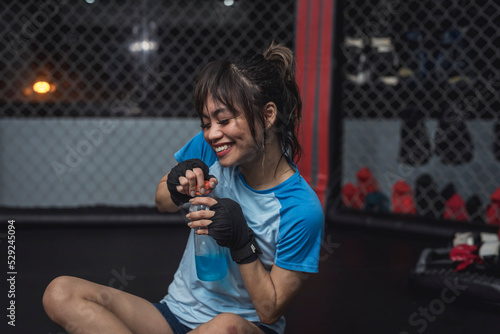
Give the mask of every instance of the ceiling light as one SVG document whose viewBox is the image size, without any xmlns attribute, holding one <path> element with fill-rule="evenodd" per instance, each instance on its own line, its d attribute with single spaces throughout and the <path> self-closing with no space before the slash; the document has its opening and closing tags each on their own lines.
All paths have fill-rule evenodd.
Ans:
<svg viewBox="0 0 500 334">
<path fill-rule="evenodd" d="M 51 86 L 48 82 L 44 81 L 37 81 L 33 86 L 33 91 L 40 94 L 44 94 L 50 92 L 51 90 Z"/>
</svg>

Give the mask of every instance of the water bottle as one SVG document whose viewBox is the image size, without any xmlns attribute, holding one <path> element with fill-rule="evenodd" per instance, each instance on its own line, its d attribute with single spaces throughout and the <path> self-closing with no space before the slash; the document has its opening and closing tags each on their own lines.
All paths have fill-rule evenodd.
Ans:
<svg viewBox="0 0 500 334">
<path fill-rule="evenodd" d="M 195 260 L 197 276 L 201 281 L 216 281 L 224 278 L 227 273 L 227 262 L 224 250 L 210 235 L 199 235 L 194 232 Z M 189 212 L 204 210 L 209 210 L 209 207 L 202 205 L 190 205 Z M 205 187 L 206 191 L 204 195 L 201 195 L 197 188 L 196 196 L 210 196 L 210 190 L 208 190 L 209 181 L 205 181 Z"/>
</svg>

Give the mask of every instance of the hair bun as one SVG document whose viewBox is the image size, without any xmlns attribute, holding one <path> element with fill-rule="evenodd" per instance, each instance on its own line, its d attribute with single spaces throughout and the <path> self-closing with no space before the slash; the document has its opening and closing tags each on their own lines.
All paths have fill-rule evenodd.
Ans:
<svg viewBox="0 0 500 334">
<path fill-rule="evenodd" d="M 293 52 L 287 47 L 281 44 L 277 44 L 272 42 L 270 46 L 263 52 L 264 59 L 270 62 L 277 67 L 281 74 L 281 75 L 285 82 L 295 81 L 295 62 Z"/>
</svg>

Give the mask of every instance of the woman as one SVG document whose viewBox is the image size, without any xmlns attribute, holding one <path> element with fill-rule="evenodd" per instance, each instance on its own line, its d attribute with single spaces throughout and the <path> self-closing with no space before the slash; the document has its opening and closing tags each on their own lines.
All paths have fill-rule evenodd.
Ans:
<svg viewBox="0 0 500 334">
<path fill-rule="evenodd" d="M 298 172 L 295 163 L 302 152 L 297 137 L 301 108 L 301 102 L 295 80 L 293 54 L 289 49 L 280 45 L 271 45 L 263 54 L 240 57 L 233 62 L 217 61 L 208 64 L 199 75 L 195 92 L 195 106 L 201 121 L 202 131 L 174 155 L 179 162 L 159 183 L 155 198 L 158 210 L 175 212 L 186 202 L 208 205 L 210 210 L 193 212 L 187 215 L 192 231 L 179 267 L 164 299 L 157 305 L 127 293 L 75 278 L 61 277 L 54 280 L 49 286 L 44 296 L 44 306 L 50 318 L 67 328 L 73 325 L 83 333 L 234 333 L 283 333 L 285 326 L 283 315 L 305 281 L 303 272 L 317 272 L 323 231 L 323 212 L 317 197 Z M 227 248 L 228 272 L 225 278 L 214 283 L 197 280 L 194 259 L 193 233 L 210 235 L 222 246 Z M 209 180 L 213 197 L 193 197 L 197 186 L 202 194 L 205 190 L 205 180 Z M 96 314 L 92 323 L 86 322 L 82 310 L 95 310 Z"/>
</svg>

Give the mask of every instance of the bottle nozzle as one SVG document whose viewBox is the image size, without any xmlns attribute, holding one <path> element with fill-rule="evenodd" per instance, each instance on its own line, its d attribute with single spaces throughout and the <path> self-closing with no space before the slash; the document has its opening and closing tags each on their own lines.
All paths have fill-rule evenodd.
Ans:
<svg viewBox="0 0 500 334">
<path fill-rule="evenodd" d="M 210 184 L 209 180 L 205 180 L 204 183 L 205 181 L 205 193 L 203 194 L 207 194 L 210 193 L 212 189 L 210 189 Z M 202 195 L 200 192 L 198 185 L 196 187 L 196 193 L 195 193 L 197 196 Z"/>
</svg>

